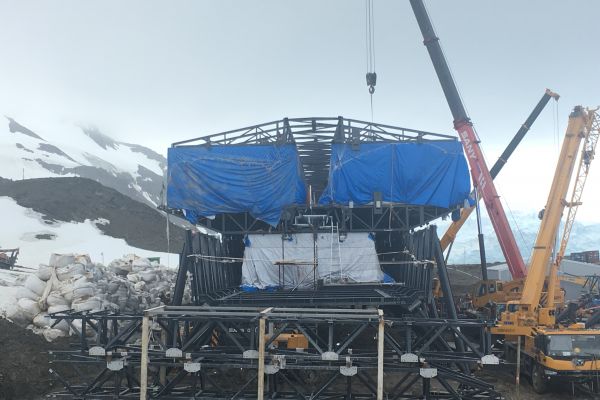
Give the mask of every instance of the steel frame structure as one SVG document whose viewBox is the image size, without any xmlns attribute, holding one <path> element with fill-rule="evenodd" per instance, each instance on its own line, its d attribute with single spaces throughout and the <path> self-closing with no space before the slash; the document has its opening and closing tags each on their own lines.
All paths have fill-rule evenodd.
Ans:
<svg viewBox="0 0 600 400">
<path fill-rule="evenodd" d="M 309 214 L 327 215 L 342 230 L 357 232 L 381 232 L 393 230 L 407 231 L 413 227 L 422 225 L 448 213 L 448 209 L 431 206 L 419 206 L 404 204 L 390 204 L 380 208 L 369 206 L 344 207 L 335 205 L 324 207 L 317 206 L 315 201 L 327 186 L 332 143 L 346 143 L 358 147 L 362 143 L 385 142 L 408 142 L 457 141 L 457 137 L 453 136 L 345 118 L 341 117 L 328 117 L 286 118 L 279 120 L 173 143 L 172 147 L 187 146 L 216 146 L 259 145 L 281 143 L 294 143 L 297 147 L 307 184 L 311 189 L 311 200 L 305 208 L 292 207 L 284 211 L 281 223 L 275 228 L 253 217 L 248 213 L 219 214 L 212 218 L 199 217 L 198 223 L 223 234 L 239 235 L 254 232 L 290 232 L 307 230 L 293 226 L 294 216 Z"/>
<path fill-rule="evenodd" d="M 594 158 L 597 145 L 600 134 L 600 115 L 597 110 L 588 110 L 589 121 L 586 127 L 587 134 L 584 140 L 579 161 L 575 180 L 573 186 L 570 200 L 568 203 L 568 211 L 565 221 L 559 250 L 553 262 L 559 266 L 564 256 L 575 220 L 579 205 L 582 204 L 581 199 L 589 171 L 590 165 Z"/>
<path fill-rule="evenodd" d="M 448 214 L 449 209 L 432 206 L 421 206 L 397 204 L 383 206 L 378 209 L 372 206 L 350 207 L 334 205 L 326 207 L 309 207 L 302 209 L 295 207 L 290 207 L 283 212 L 284 218 L 275 229 L 268 224 L 253 217 L 248 213 L 238 213 L 220 214 L 211 219 L 204 217 L 198 218 L 198 224 L 227 235 L 242 235 L 253 232 L 288 233 L 306 231 L 306 229 L 298 228 L 293 225 L 293 217 L 300 215 L 322 215 L 332 220 L 342 231 L 353 232 L 388 232 L 392 230 L 407 231 L 417 226 L 421 226 L 433 220 Z"/>
<path fill-rule="evenodd" d="M 268 292 L 262 291 L 250 293 L 243 292 L 239 287 L 241 274 L 241 258 L 243 254 L 243 242 L 240 236 L 225 236 L 222 242 L 213 236 L 187 231 L 186 241 L 180 257 L 180 267 L 173 298 L 172 305 L 180 305 L 185 286 L 189 283 L 191 287 L 193 304 L 200 305 L 207 303 L 214 305 L 248 304 L 269 306 L 273 303 L 304 306 L 310 304 L 321 307 L 345 305 L 364 306 L 401 305 L 415 309 L 413 305 L 416 301 L 428 306 L 432 301 L 431 290 L 435 266 L 444 284 L 445 289 L 450 290 L 444 259 L 438 255 L 439 241 L 434 226 L 415 232 L 392 232 L 375 234 L 375 243 L 382 269 L 399 283 L 394 285 L 366 284 L 342 286 L 327 285 L 314 290 L 300 290 Z M 451 291 L 446 298 L 452 299 Z M 448 306 L 453 307 L 452 301 Z"/>
<path fill-rule="evenodd" d="M 493 388 L 470 373 L 458 372 L 454 366 L 460 364 L 478 365 L 497 364 L 499 359 L 491 354 L 491 342 L 486 323 L 479 321 L 387 317 L 381 309 L 346 309 L 162 306 L 145 312 L 143 316 L 108 313 L 55 313 L 54 317 L 77 326 L 76 320 L 81 322 L 80 349 L 51 352 L 53 364 L 64 364 L 98 366 L 97 376 L 85 385 L 68 383 L 53 367 L 53 375 L 64 384 L 65 390 L 52 394 L 54 398 L 92 399 L 173 398 L 208 399 L 315 399 L 319 398 L 394 399 L 450 398 L 473 399 L 501 398 Z M 465 351 L 457 351 L 456 337 L 466 344 Z M 304 338 L 308 345 L 298 345 L 293 339 Z"/>
<path fill-rule="evenodd" d="M 276 304 L 298 307 L 308 307 L 365 306 L 377 307 L 382 306 L 400 306 L 404 311 L 410 313 L 427 305 L 425 290 L 408 287 L 403 284 L 352 284 L 350 285 L 339 285 L 325 286 L 316 290 L 307 289 L 301 290 L 287 290 L 252 292 L 247 292 L 237 289 L 231 289 L 213 293 L 205 297 L 207 302 L 214 305 L 223 305 L 232 306 L 237 305 L 268 306 Z"/>
</svg>

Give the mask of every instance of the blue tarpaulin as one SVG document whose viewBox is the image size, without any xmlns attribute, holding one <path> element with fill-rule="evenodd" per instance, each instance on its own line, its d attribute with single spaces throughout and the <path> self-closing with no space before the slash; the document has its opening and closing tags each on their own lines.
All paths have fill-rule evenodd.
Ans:
<svg viewBox="0 0 600 400">
<path fill-rule="evenodd" d="M 413 142 L 393 143 L 361 143 L 358 149 L 353 149 L 351 144 L 332 144 L 331 159 L 328 185 L 319 201 L 321 205 L 334 204 L 347 205 L 351 201 L 356 205 L 365 205 L 373 202 L 375 192 L 381 192 L 383 201 L 416 205 L 426 205 L 450 208 L 463 204 L 470 191 L 470 180 L 469 173 L 460 141 L 428 141 L 417 143 Z"/>
<path fill-rule="evenodd" d="M 281 213 L 285 207 L 306 202 L 306 191 L 297 149 L 293 143 L 282 145 L 245 145 L 205 147 L 195 146 L 169 147 L 168 156 L 168 178 L 167 201 L 169 208 L 184 209 L 189 220 L 195 223 L 198 216 L 212 216 L 222 213 L 231 213 L 248 212 L 253 216 L 274 226 L 278 224 Z"/>
</svg>

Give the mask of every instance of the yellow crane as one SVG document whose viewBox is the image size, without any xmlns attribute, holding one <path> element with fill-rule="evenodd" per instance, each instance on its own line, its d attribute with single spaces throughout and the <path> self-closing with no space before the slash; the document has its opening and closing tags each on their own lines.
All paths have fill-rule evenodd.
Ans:
<svg viewBox="0 0 600 400">
<path fill-rule="evenodd" d="M 492 334 L 504 335 L 507 358 L 514 360 L 518 343 L 523 339 L 523 345 L 520 349 L 520 358 L 523 371 L 531 376 L 533 386 L 536 391 L 542 393 L 547 390 L 549 381 L 556 380 L 584 383 L 594 391 L 598 390 L 596 377 L 600 370 L 600 330 L 586 329 L 584 324 L 576 323 L 569 326 L 561 326 L 556 323 L 556 310 L 553 299 L 558 286 L 557 272 L 560 260 L 563 256 L 578 206 L 581 204 L 581 194 L 586 180 L 589 163 L 593 157 L 599 133 L 599 117 L 596 110 L 586 110 L 578 105 L 571 114 L 552 184 L 533 251 L 527 275 L 518 299 L 510 301 L 496 326 L 492 328 Z M 565 207 L 570 208 L 560 249 L 555 260 L 551 259 L 555 239 Z M 578 175 L 574 187 L 570 202 L 566 201 L 572 175 L 577 164 L 578 154 L 583 142 L 583 148 L 579 157 Z M 545 282 L 547 282 L 547 297 L 545 301 L 541 301 Z"/>
<path fill-rule="evenodd" d="M 553 264 L 556 270 L 554 274 L 548 276 L 556 276 L 564 256 L 579 205 L 581 205 L 581 199 L 591 164 L 593 160 L 600 130 L 600 121 L 595 110 L 591 110 L 592 115 L 589 119 L 589 125 L 586 129 L 587 133 L 579 159 L 576 176 L 570 200 L 567 204 L 568 211 L 563 230 L 561 242 Z M 494 280 L 487 280 L 481 281 L 478 287 L 472 295 L 474 309 L 482 310 L 491 304 L 505 304 L 510 301 L 519 299 L 524 287 L 525 279 L 516 279 L 505 282 Z M 576 277 L 568 275 L 560 275 L 557 279 L 551 280 L 546 279 L 543 285 L 542 299 L 546 307 L 553 307 L 548 302 L 550 298 L 554 298 L 554 306 L 564 306 L 564 293 L 558 289 L 562 280 L 582 285 L 586 282 L 586 277 Z M 452 229 L 452 224 L 448 230 Z"/>
</svg>

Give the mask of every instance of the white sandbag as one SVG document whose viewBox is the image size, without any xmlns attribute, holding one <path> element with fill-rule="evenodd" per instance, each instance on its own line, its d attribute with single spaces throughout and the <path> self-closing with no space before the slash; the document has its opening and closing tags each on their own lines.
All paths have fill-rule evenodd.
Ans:
<svg viewBox="0 0 600 400">
<path fill-rule="evenodd" d="M 70 334 L 79 335 L 82 329 L 82 325 L 81 320 L 75 319 L 72 323 L 73 327 L 70 328 Z M 90 337 L 95 335 L 95 331 L 88 325 L 90 324 L 86 324 L 86 331 L 85 333 L 87 337 Z M 72 328 L 74 327 L 75 329 Z"/>
<path fill-rule="evenodd" d="M 80 263 L 74 263 L 67 266 L 58 268 L 56 269 L 57 276 L 60 281 L 64 281 L 78 277 L 85 273 L 85 266 Z"/>
<path fill-rule="evenodd" d="M 132 271 L 135 272 L 143 271 L 151 268 L 151 263 L 145 258 L 137 258 L 131 262 L 132 267 Z"/>
<path fill-rule="evenodd" d="M 102 309 L 102 300 L 94 297 L 84 299 L 75 301 L 72 302 L 71 307 L 74 311 L 78 312 L 85 311 L 98 311 Z"/>
<path fill-rule="evenodd" d="M 101 264 L 89 264 L 86 268 L 86 270 L 91 277 L 93 281 L 97 282 L 101 280 L 106 280 L 107 271 L 105 269 Z"/>
<path fill-rule="evenodd" d="M 19 299 L 17 303 L 21 311 L 25 318 L 27 318 L 30 322 L 38 314 L 39 314 L 41 310 L 37 302 L 27 298 Z"/>
<path fill-rule="evenodd" d="M 57 273 L 55 268 L 50 268 L 50 278 L 46 282 L 46 286 L 43 292 L 39 301 L 40 307 L 44 310 L 48 309 L 47 299 L 50 294 L 55 288 L 57 286 L 61 284 L 57 277 Z"/>
<path fill-rule="evenodd" d="M 29 322 L 19 306 L 15 303 L 4 304 L 1 314 L 0 312 L 0 317 L 3 317 L 11 321 L 16 324 L 21 325 L 25 325 Z"/>
<path fill-rule="evenodd" d="M 59 291 L 54 291 L 49 294 L 49 295 L 46 300 L 48 307 L 49 311 L 51 307 L 58 306 L 64 306 L 68 305 L 68 303 L 66 299 L 61 295 Z"/>
<path fill-rule="evenodd" d="M 93 264 L 89 255 L 87 254 L 77 254 L 76 253 L 74 262 L 79 263 L 83 265 L 87 268 L 88 266 L 92 266 Z"/>
<path fill-rule="evenodd" d="M 141 281 L 136 283 L 135 282 L 134 289 L 139 292 L 143 291 L 146 285 L 145 282 Z"/>
<path fill-rule="evenodd" d="M 137 273 L 141 279 L 142 280 L 146 282 L 151 282 L 157 280 L 157 273 L 151 270 L 146 270 L 148 271 L 141 271 Z"/>
<path fill-rule="evenodd" d="M 68 303 L 72 302 L 73 298 L 73 289 L 71 285 L 66 285 L 62 287 L 60 291 L 60 294 L 67 302 Z"/>
<path fill-rule="evenodd" d="M 94 293 L 95 293 L 93 284 L 87 284 L 86 286 L 76 287 L 78 288 L 73 288 L 72 295 L 72 301 L 78 301 L 82 299 L 88 298 L 94 295 Z"/>
<path fill-rule="evenodd" d="M 133 283 L 136 283 L 140 281 L 140 276 L 137 274 L 139 273 L 129 273 L 127 276 L 127 280 Z"/>
<path fill-rule="evenodd" d="M 15 295 L 17 299 L 26 298 L 30 299 L 37 302 L 39 300 L 40 296 L 23 286 L 21 286 L 17 288 Z"/>
<path fill-rule="evenodd" d="M 39 296 L 41 296 L 43 293 L 46 287 L 46 282 L 41 280 L 41 279 L 36 276 L 37 275 L 32 274 L 27 277 L 27 278 L 24 284 L 25 287 L 33 292 Z"/>
<path fill-rule="evenodd" d="M 42 334 L 47 341 L 51 342 L 61 337 L 65 337 L 68 336 L 68 332 L 63 331 L 59 329 L 51 328 L 47 329 L 42 329 Z"/>
<path fill-rule="evenodd" d="M 36 315 L 33 319 L 33 324 L 38 327 L 43 328 L 51 327 L 52 321 L 48 316 L 48 312 L 40 312 L 40 313 Z"/>
<path fill-rule="evenodd" d="M 128 257 L 127 256 L 120 259 L 113 260 L 108 266 L 108 269 L 118 275 L 126 275 L 132 271 L 132 264 L 135 258 L 136 257 Z"/>
<path fill-rule="evenodd" d="M 140 308 L 140 303 L 141 303 L 140 299 L 137 299 L 133 297 L 130 297 L 127 301 L 125 307 L 124 306 L 125 311 L 138 311 Z"/>
<path fill-rule="evenodd" d="M 68 332 L 70 328 L 66 320 L 62 320 L 55 325 L 51 326 L 56 322 L 56 319 L 52 318 L 46 312 L 42 312 L 35 316 L 33 320 L 33 324 L 37 327 L 42 328 L 47 328 L 58 329 L 64 332 Z"/>
<path fill-rule="evenodd" d="M 49 265 L 57 268 L 64 267 L 75 262 L 76 262 L 76 255 L 74 254 L 58 254 L 54 253 L 50 255 Z"/>
<path fill-rule="evenodd" d="M 102 309 L 105 310 L 110 310 L 118 313 L 119 309 L 118 305 L 109 301 L 105 300 L 102 303 Z"/>
<path fill-rule="evenodd" d="M 94 297 L 99 299 L 103 301 L 108 300 L 109 295 L 105 293 L 99 292 L 95 289 Z"/>
<path fill-rule="evenodd" d="M 47 313 L 49 314 L 61 312 L 62 312 L 66 311 L 70 309 L 70 306 L 68 305 L 55 305 L 53 306 L 49 306 Z"/>
<path fill-rule="evenodd" d="M 107 289 L 108 293 L 114 294 L 115 293 L 116 293 L 119 288 L 120 284 L 116 281 L 112 281 L 108 283 Z"/>
<path fill-rule="evenodd" d="M 36 272 L 36 276 L 40 279 L 44 281 L 48 281 L 51 277 L 52 271 L 54 268 L 47 265 L 41 264 L 40 264 L 38 269 Z"/>
<path fill-rule="evenodd" d="M 82 287 L 86 287 L 90 285 L 90 283 L 87 277 L 83 276 L 81 276 L 72 282 L 72 285 L 73 289 L 81 288 Z"/>
</svg>

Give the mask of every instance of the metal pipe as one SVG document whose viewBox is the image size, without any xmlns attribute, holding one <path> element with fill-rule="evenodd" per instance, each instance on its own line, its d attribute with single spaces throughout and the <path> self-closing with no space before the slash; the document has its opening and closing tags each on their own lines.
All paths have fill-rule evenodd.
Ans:
<svg viewBox="0 0 600 400">
<path fill-rule="evenodd" d="M 149 317 L 147 313 L 144 313 L 144 316 L 142 320 L 142 334 L 141 353 L 140 376 L 140 400 L 147 400 L 147 391 L 148 369 L 148 356 L 149 334 Z"/>
<path fill-rule="evenodd" d="M 480 255 L 481 268 L 482 280 L 486 281 L 488 280 L 487 265 L 485 247 L 484 240 L 484 236 L 482 230 L 482 225 L 480 209 L 479 198 L 479 194 L 476 190 L 476 214 L 478 233 L 478 239 Z M 487 285 L 484 285 L 484 293 L 487 293 Z"/>
<path fill-rule="evenodd" d="M 384 362 L 384 334 L 385 323 L 383 314 L 383 310 L 378 310 L 379 314 L 378 337 L 378 345 L 377 368 L 377 400 L 383 400 L 383 394 L 384 376 L 383 372 Z"/>
<path fill-rule="evenodd" d="M 258 383 L 257 394 L 257 400 L 264 400 L 264 386 L 265 364 L 265 318 L 261 317 L 259 320 L 259 338 L 258 361 L 258 374 L 257 379 Z"/>
</svg>

